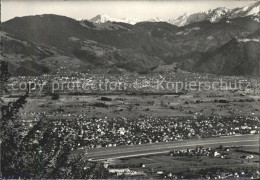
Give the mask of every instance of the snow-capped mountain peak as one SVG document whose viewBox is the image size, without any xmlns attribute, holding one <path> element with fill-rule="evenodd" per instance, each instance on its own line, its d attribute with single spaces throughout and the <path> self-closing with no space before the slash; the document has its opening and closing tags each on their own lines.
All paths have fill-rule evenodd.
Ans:
<svg viewBox="0 0 260 180">
<path fill-rule="evenodd" d="M 215 22 L 218 21 L 224 17 L 230 10 L 224 7 L 219 7 L 221 8 L 217 8 L 213 10 L 210 10 L 206 13 L 209 15 L 209 19 L 211 22 Z"/>
<path fill-rule="evenodd" d="M 231 11 L 230 18 L 242 17 L 252 15 L 257 15 L 255 16 L 259 15 L 260 11 L 260 1 L 257 2 L 252 4 L 248 6 L 245 6 L 241 8 L 236 8 Z"/>
<path fill-rule="evenodd" d="M 98 15 L 94 17 L 91 19 L 90 20 L 91 22 L 99 24 L 104 23 L 108 21 L 112 21 L 110 22 L 114 21 L 118 21 L 118 19 L 110 17 L 110 16 L 103 14 L 99 15 Z"/>
<path fill-rule="evenodd" d="M 190 14 L 186 13 L 180 16 L 176 19 L 170 19 L 167 21 L 165 21 L 171 24 L 178 26 L 184 26 L 191 23 L 204 21 L 217 22 L 224 18 L 228 18 L 231 19 L 239 17 L 252 16 L 253 16 L 254 20 L 258 22 L 259 22 L 260 10 L 260 1 L 257 2 L 240 8 L 230 9 L 223 7 L 219 7 L 215 9 L 211 9 L 207 11 Z M 101 14 L 96 16 L 89 20 L 90 21 L 96 24 L 100 24 L 108 22 L 119 22 L 131 24 L 133 25 L 141 21 L 137 19 L 123 18 L 114 18 L 104 14 Z M 152 22 L 163 22 L 164 20 L 161 19 L 157 17 L 145 21 Z"/>
<path fill-rule="evenodd" d="M 157 17 L 153 18 L 147 21 L 152 22 L 161 22 L 165 21 L 159 18 L 160 17 Z"/>
<path fill-rule="evenodd" d="M 177 26 L 184 26 L 186 23 L 189 16 L 189 14 L 188 13 L 184 13 L 181 17 L 180 15 L 177 19 L 169 19 L 167 22 L 171 24 L 173 24 Z"/>
<path fill-rule="evenodd" d="M 100 15 L 98 15 L 89 20 L 89 21 L 94 23 L 96 24 L 100 24 L 108 22 L 108 21 L 113 22 L 119 22 L 131 24 L 133 25 L 137 23 L 138 22 L 140 21 L 137 19 L 122 18 L 120 19 L 111 17 L 107 15 L 103 14 Z"/>
<path fill-rule="evenodd" d="M 250 5 L 246 6 L 240 8 L 230 9 L 224 7 L 220 7 L 215 9 L 211 9 L 207 11 L 203 12 L 200 12 L 189 15 L 185 14 L 179 17 L 175 20 L 169 20 L 168 22 L 174 25 L 178 26 L 182 26 L 196 22 L 199 22 L 207 20 L 211 22 L 217 22 L 224 18 L 229 18 L 231 19 L 239 17 L 243 17 L 252 15 L 255 16 L 259 16 L 260 14 L 260 1 L 257 2 Z M 256 18 L 257 21 L 260 18 Z"/>
<path fill-rule="evenodd" d="M 208 20 L 212 22 L 216 22 L 223 18 L 230 10 L 224 7 L 218 7 L 220 8 L 213 9 L 207 10 L 209 11 L 195 13 L 190 15 L 186 13 L 184 15 L 180 16 L 175 20 L 171 20 L 168 22 L 177 26 L 182 26 L 196 22 L 205 21 L 203 20 Z"/>
</svg>

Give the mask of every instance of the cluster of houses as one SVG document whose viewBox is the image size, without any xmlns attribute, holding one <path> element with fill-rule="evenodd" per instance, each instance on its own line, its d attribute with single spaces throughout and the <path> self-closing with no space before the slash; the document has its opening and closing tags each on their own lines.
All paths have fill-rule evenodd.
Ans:
<svg viewBox="0 0 260 180">
<path fill-rule="evenodd" d="M 234 173 L 228 172 L 217 173 L 210 175 L 201 175 L 198 177 L 193 177 L 191 176 L 188 178 L 182 175 L 174 175 L 171 173 L 163 174 L 163 177 L 166 179 L 210 179 L 208 180 L 212 179 L 216 180 L 223 179 L 258 179 L 259 175 L 259 171 L 257 171 L 250 173 L 246 173 L 243 171 L 241 172 L 232 172 Z"/>
<path fill-rule="evenodd" d="M 120 168 L 116 169 L 112 168 L 108 168 L 108 170 L 111 176 L 122 177 L 122 178 L 133 177 L 131 178 L 136 177 L 134 178 L 140 177 L 138 178 L 142 177 L 145 177 L 146 175 L 143 171 L 137 170 L 139 171 L 135 170 L 131 170 L 128 168 Z"/>
<path fill-rule="evenodd" d="M 220 152 L 219 152 L 214 148 L 209 148 L 197 147 L 194 149 L 178 150 L 174 150 L 169 153 L 172 156 L 208 156 L 220 158 L 229 158 L 228 156 L 229 148 L 222 149 L 224 150 Z"/>
<path fill-rule="evenodd" d="M 202 117 L 193 119 L 189 117 L 181 117 L 163 118 L 146 116 L 146 117 L 129 119 L 124 117 L 118 118 L 95 118 L 87 119 L 86 117 L 82 117 L 74 119 L 69 118 L 67 119 L 57 119 L 50 121 L 53 125 L 53 133 L 56 134 L 55 137 L 63 137 L 70 134 L 71 140 L 71 149 L 82 149 L 106 147 L 125 145 L 135 145 L 162 142 L 177 141 L 194 138 L 198 139 L 207 137 L 220 136 L 225 136 L 237 134 L 252 134 L 259 133 L 259 129 L 258 125 L 259 121 L 257 118 L 239 117 L 229 117 L 229 118 L 220 116 L 206 117 Z M 37 119 L 33 121 L 24 121 L 25 126 L 29 128 L 37 121 Z"/>
<path fill-rule="evenodd" d="M 145 91 L 149 90 L 154 91 L 154 90 L 158 91 L 158 86 L 158 82 L 165 82 L 161 83 L 162 87 L 166 87 L 165 83 L 170 82 L 182 82 L 184 86 L 183 89 L 189 90 L 189 88 L 185 86 L 191 82 L 196 82 L 195 87 L 200 88 L 196 86 L 198 86 L 199 82 L 208 82 L 212 83 L 219 82 L 219 86 L 215 88 L 220 88 L 221 84 L 230 84 L 234 82 L 241 83 L 242 89 L 238 90 L 246 89 L 247 85 L 249 82 L 252 84 L 250 79 L 244 77 L 228 76 L 218 76 L 210 74 L 188 73 L 180 73 L 167 75 L 153 74 L 141 75 L 134 73 L 125 73 L 119 76 L 118 75 L 99 73 L 89 74 L 91 73 L 74 73 L 74 76 L 62 75 L 63 74 L 50 75 L 46 74 L 41 76 L 32 77 L 28 76 L 20 76 L 11 78 L 10 85 L 15 82 L 32 82 L 38 85 L 42 85 L 43 83 L 47 83 L 43 90 L 46 90 L 41 93 L 52 90 L 53 83 L 55 86 L 55 91 L 61 91 L 65 93 L 73 91 L 74 92 L 91 92 L 104 91 L 109 90 L 105 86 L 112 83 L 114 87 L 116 81 L 116 85 L 123 84 L 121 88 L 116 88 L 113 90 L 125 91 L 123 90 L 136 91 Z M 234 85 L 230 87 L 219 89 L 222 90 L 230 90 Z M 79 88 L 75 88 L 71 89 L 72 86 L 78 86 L 78 85 L 82 86 Z M 85 89 L 86 85 L 93 87 Z M 159 90 L 163 90 L 165 92 L 165 88 L 160 88 Z M 250 86 L 252 90 L 252 94 L 254 87 Z M 56 89 L 59 83 L 60 88 Z M 67 85 L 70 88 L 66 88 Z M 203 88 L 199 90 L 205 90 Z M 39 92 L 37 89 L 35 92 Z M 243 91 L 242 93 L 248 93 Z"/>
</svg>

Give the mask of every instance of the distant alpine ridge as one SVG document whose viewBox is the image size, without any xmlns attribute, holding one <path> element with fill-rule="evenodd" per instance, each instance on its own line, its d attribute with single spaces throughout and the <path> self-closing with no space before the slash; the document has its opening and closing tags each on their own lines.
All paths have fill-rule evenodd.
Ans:
<svg viewBox="0 0 260 180">
<path fill-rule="evenodd" d="M 98 16 L 90 20 L 77 20 L 64 16 L 52 14 L 45 14 L 32 16 L 16 17 L 0 24 L 1 51 L 0 58 L 9 62 L 10 66 L 10 70 L 13 75 L 32 76 L 46 74 L 53 74 L 68 75 L 82 73 L 99 73 L 122 74 L 126 72 L 131 72 L 143 74 L 152 73 L 160 73 L 197 72 L 210 73 L 224 75 L 259 75 L 260 61 L 260 36 L 259 7 L 260 1 L 248 6 L 230 10 L 226 8 L 218 8 L 205 12 L 193 14 L 185 14 L 176 19 L 169 22 L 162 21 L 159 17 L 142 22 L 135 19 L 118 19 L 103 15 Z"/>
<path fill-rule="evenodd" d="M 137 19 L 124 18 L 118 19 L 120 18 L 114 18 L 109 16 L 105 14 L 100 14 L 102 15 L 98 15 L 89 20 L 87 20 L 95 24 L 103 24 L 109 22 L 128 23 L 126 24 L 129 24 L 134 25 L 140 22 L 142 22 L 141 20 Z M 164 21 L 158 17 L 154 17 L 156 18 L 149 19 L 144 22 L 166 22 Z M 82 19 L 81 20 L 82 22 Z"/>
<path fill-rule="evenodd" d="M 196 22 L 207 21 L 214 22 L 218 22 L 222 19 L 224 18 L 233 19 L 239 17 L 243 17 L 247 16 L 252 15 L 256 16 L 255 20 L 259 22 L 260 10 L 260 1 L 247 6 L 245 6 L 240 8 L 230 9 L 224 7 L 220 7 L 215 9 L 211 9 L 207 11 L 190 14 L 186 13 L 180 16 L 176 19 L 163 20 L 158 17 L 146 20 L 146 21 L 151 22 L 165 22 L 181 27 L 179 26 L 183 26 Z M 120 19 L 111 17 L 103 14 L 104 15 L 98 15 L 88 21 L 98 24 L 105 23 L 109 21 L 112 22 L 120 22 L 129 24 L 133 25 L 142 21 L 136 19 L 124 18 Z"/>
<path fill-rule="evenodd" d="M 201 12 L 189 15 L 186 13 L 175 20 L 169 20 L 168 22 L 174 25 L 178 26 L 182 26 L 196 22 L 199 22 L 207 20 L 211 22 L 219 22 L 222 18 L 232 19 L 240 17 L 243 17 L 251 15 L 259 16 L 260 14 L 260 1 L 257 2 L 252 4 L 248 6 L 245 6 L 241 8 L 229 9 L 224 7 L 220 7 L 215 9 L 211 9 L 205 12 Z M 257 19 L 256 17 L 256 21 L 259 21 L 259 18 Z"/>
<path fill-rule="evenodd" d="M 118 22 L 130 24 L 134 25 L 135 24 L 138 22 L 140 22 L 140 20 L 136 19 L 132 19 L 124 18 L 120 19 L 111 17 L 107 15 L 103 14 L 99 15 L 98 15 L 89 20 L 91 22 L 92 22 L 96 24 L 100 24 L 108 22 Z"/>
</svg>

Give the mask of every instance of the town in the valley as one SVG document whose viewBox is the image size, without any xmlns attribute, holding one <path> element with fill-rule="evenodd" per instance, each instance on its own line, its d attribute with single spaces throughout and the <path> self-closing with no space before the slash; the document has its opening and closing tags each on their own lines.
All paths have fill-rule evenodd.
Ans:
<svg viewBox="0 0 260 180">
<path fill-rule="evenodd" d="M 210 74 L 180 73 L 165 77 L 159 74 L 138 76 L 134 74 L 125 75 L 119 78 L 113 75 L 107 76 L 96 74 L 83 74 L 73 77 L 43 75 L 45 76 L 28 77 L 20 76 L 11 78 L 8 85 L 12 92 L 2 96 L 6 102 L 11 101 L 24 93 L 24 89 L 16 90 L 23 86 L 23 82 L 30 85 L 30 93 L 24 108 L 20 110 L 19 116 L 24 128 L 20 133 L 24 136 L 42 117 L 52 128 L 49 135 L 53 142 L 50 147 L 54 153 L 57 150 L 60 138 L 66 136 L 69 143 L 70 158 L 74 158 L 79 154 L 83 153 L 82 160 L 87 161 L 103 162 L 109 173 L 109 178 L 160 178 L 175 179 L 204 178 L 208 179 L 237 178 L 255 178 L 259 176 L 259 145 L 258 138 L 259 134 L 260 100 L 260 93 L 256 78 L 247 78 L 224 76 L 217 76 Z M 218 83 L 218 89 L 200 90 L 206 86 L 194 86 L 193 89 L 165 89 L 156 90 L 156 82 L 162 79 L 171 80 L 171 82 L 178 82 L 182 80 L 212 82 L 217 81 L 220 77 L 223 82 L 241 82 L 241 87 L 227 86 L 221 88 Z M 101 78 L 105 82 L 118 82 L 130 84 L 138 83 L 138 90 L 130 86 L 125 89 L 86 89 L 71 88 L 74 82 L 87 82 L 89 86 L 98 87 Z M 70 89 L 62 90 L 52 85 L 62 81 L 65 88 L 70 84 Z M 39 84 L 44 83 L 44 87 L 40 88 Z"/>
</svg>

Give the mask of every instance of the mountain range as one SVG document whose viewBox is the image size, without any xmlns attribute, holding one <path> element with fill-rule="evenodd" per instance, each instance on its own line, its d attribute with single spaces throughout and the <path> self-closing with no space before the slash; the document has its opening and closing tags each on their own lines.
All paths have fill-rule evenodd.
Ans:
<svg viewBox="0 0 260 180">
<path fill-rule="evenodd" d="M 126 24 L 124 21 L 107 21 L 107 19 L 96 20 L 95 23 L 87 20 L 77 20 L 63 16 L 48 14 L 32 16 L 18 17 L 1 23 L 1 29 L 0 33 L 1 41 L 1 58 L 9 62 L 13 75 L 38 75 L 46 73 L 52 73 L 66 75 L 89 72 L 118 73 L 128 72 L 147 73 L 159 72 L 162 73 L 168 73 L 165 69 L 174 73 L 179 70 L 184 71 L 202 72 L 229 75 L 256 75 L 259 71 L 259 56 L 260 35 L 259 11 L 254 10 L 259 6 L 259 2 L 249 6 L 232 10 L 228 10 L 224 8 L 218 8 L 207 12 L 212 14 L 211 18 L 199 18 L 195 22 L 188 20 L 192 15 L 185 15 L 178 20 L 186 19 L 185 23 L 177 26 L 161 20 L 157 18 L 153 20 L 149 21 L 134 23 L 128 19 Z M 217 12 L 221 12 L 226 15 L 216 16 L 212 15 Z M 229 13 L 230 16 L 225 16 Z"/>
<path fill-rule="evenodd" d="M 258 16 L 259 16 L 260 10 L 260 2 L 257 2 L 250 5 L 242 7 L 242 8 L 229 9 L 224 7 L 220 7 L 215 9 L 211 9 L 207 11 L 203 12 L 200 12 L 192 14 L 185 13 L 177 18 L 178 19 L 173 19 L 163 20 L 158 17 L 146 20 L 146 21 L 151 22 L 165 22 L 178 26 L 182 26 L 190 24 L 195 22 L 199 22 L 207 20 L 211 22 L 217 22 L 224 18 L 228 18 L 232 19 L 238 17 L 243 17 L 251 15 Z M 123 18 L 121 19 L 109 17 L 108 15 L 101 14 L 103 15 L 98 15 L 88 21 L 98 24 L 108 22 L 108 21 L 113 22 L 119 22 L 131 24 L 133 25 L 137 23 L 142 22 L 141 21 L 137 19 Z M 259 21 L 259 18 L 256 18 L 256 21 Z"/>
</svg>

